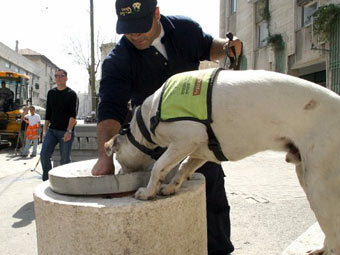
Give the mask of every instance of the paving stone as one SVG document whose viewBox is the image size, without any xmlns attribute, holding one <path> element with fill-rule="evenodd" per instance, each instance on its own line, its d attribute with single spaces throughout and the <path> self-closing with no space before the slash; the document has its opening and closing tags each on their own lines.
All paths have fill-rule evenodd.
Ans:
<svg viewBox="0 0 340 255">
<path fill-rule="evenodd" d="M 306 252 L 310 250 L 322 248 L 323 247 L 324 235 L 318 223 L 315 223 L 305 232 L 299 237 L 290 245 L 287 248 L 282 254 L 283 255 L 295 255 L 306 254 Z"/>
</svg>

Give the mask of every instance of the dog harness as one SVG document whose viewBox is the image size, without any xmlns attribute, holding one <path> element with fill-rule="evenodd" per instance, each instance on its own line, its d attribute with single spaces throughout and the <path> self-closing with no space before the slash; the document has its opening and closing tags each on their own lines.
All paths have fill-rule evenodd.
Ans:
<svg viewBox="0 0 340 255">
<path fill-rule="evenodd" d="M 168 122 L 186 120 L 197 121 L 206 125 L 209 139 L 208 146 L 218 160 L 223 161 L 228 161 L 222 151 L 219 143 L 211 127 L 212 120 L 211 115 L 211 99 L 213 84 L 216 77 L 221 68 L 217 69 L 208 69 L 192 72 L 180 73 L 170 77 L 164 85 L 163 88 L 156 116 L 152 117 L 150 121 L 150 127 L 151 131 L 155 136 L 155 130 L 159 122 Z"/>
<path fill-rule="evenodd" d="M 120 135 L 127 135 L 128 140 L 137 148 L 144 153 L 148 155 L 153 159 L 156 160 L 164 153 L 167 148 L 165 148 L 158 146 L 153 149 L 148 148 L 137 141 L 136 140 L 131 132 L 130 125 L 131 124 L 127 124 L 123 126 L 122 126 L 119 132 Z M 146 127 L 142 117 L 141 106 L 139 106 L 136 110 L 136 118 L 138 127 L 141 133 L 147 141 L 153 144 L 155 144 L 152 139 Z"/>
</svg>

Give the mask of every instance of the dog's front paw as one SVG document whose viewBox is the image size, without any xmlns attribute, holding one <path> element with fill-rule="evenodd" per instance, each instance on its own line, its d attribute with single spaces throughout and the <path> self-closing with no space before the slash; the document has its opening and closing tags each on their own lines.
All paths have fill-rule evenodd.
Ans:
<svg viewBox="0 0 340 255">
<path fill-rule="evenodd" d="M 325 248 L 321 248 L 323 249 L 312 250 L 307 252 L 306 254 L 309 255 L 324 255 L 325 251 Z"/>
<path fill-rule="evenodd" d="M 176 185 L 170 184 L 164 184 L 160 186 L 162 187 L 161 188 L 159 193 L 162 195 L 167 196 L 175 194 L 177 190 L 176 189 Z"/>
<path fill-rule="evenodd" d="M 148 188 L 144 188 L 142 187 L 138 189 L 134 196 L 136 199 L 143 200 L 148 200 L 153 198 L 154 196 L 153 194 L 149 194 L 148 190 L 146 189 Z"/>
</svg>

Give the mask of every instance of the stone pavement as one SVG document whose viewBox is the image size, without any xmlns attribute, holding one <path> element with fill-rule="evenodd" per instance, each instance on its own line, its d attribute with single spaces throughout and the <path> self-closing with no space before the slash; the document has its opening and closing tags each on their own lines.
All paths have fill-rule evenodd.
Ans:
<svg viewBox="0 0 340 255">
<path fill-rule="evenodd" d="M 226 188 L 229 201 L 231 206 L 232 238 L 235 248 L 234 255 L 253 255 L 257 254 L 270 255 L 281 254 L 290 244 L 310 227 L 316 220 L 314 215 L 310 208 L 305 195 L 298 182 L 295 172 L 295 166 L 285 162 L 285 154 L 271 151 L 266 151 L 252 156 L 237 162 L 227 162 L 222 164 L 226 175 Z"/>
<path fill-rule="evenodd" d="M 317 222 L 314 224 L 305 232 L 297 239 L 290 245 L 287 248 L 282 254 L 283 255 L 289 255 L 304 254 L 306 251 L 307 246 L 309 250 L 314 250 L 321 249 L 324 238 L 324 234 L 321 230 L 319 225 Z"/>
<path fill-rule="evenodd" d="M 18 150 L 16 154 L 14 151 L 15 150 L 10 148 L 0 149 L 0 179 L 10 176 L 14 174 L 21 173 L 26 170 L 29 170 L 34 168 L 39 159 L 39 155 L 33 158 L 29 157 L 24 158 L 20 156 L 20 151 Z M 38 153 L 40 152 L 41 148 L 41 144 L 39 144 L 37 149 Z M 32 151 L 32 147 L 31 146 L 30 152 Z M 37 167 L 38 168 L 40 167 L 40 163 Z"/>
<path fill-rule="evenodd" d="M 226 174 L 226 186 L 229 202 L 231 206 L 232 230 L 232 239 L 236 249 L 233 255 L 270 255 L 281 254 L 289 245 L 315 223 L 316 221 L 303 192 L 298 183 L 293 164 L 287 164 L 284 160 L 284 154 L 267 151 L 237 162 L 222 163 Z M 37 254 L 36 236 L 32 193 L 37 185 L 41 183 L 40 175 L 30 170 L 36 165 L 38 157 L 31 159 L 21 159 L 12 154 L 10 150 L 0 150 L 0 234 L 1 238 L 0 247 L 1 254 L 11 255 L 24 254 Z M 40 163 L 36 170 L 41 173 Z"/>
<path fill-rule="evenodd" d="M 1 238 L 0 247 L 0 254 L 13 255 L 21 254 L 24 255 L 33 255 L 37 254 L 37 245 L 35 229 L 33 198 L 33 192 L 36 186 L 41 183 L 41 176 L 37 173 L 31 171 L 35 166 L 40 157 L 24 159 L 14 154 L 13 155 L 13 150 L 3 149 L 0 152 L 0 234 Z M 41 166 L 39 164 L 36 170 L 41 172 Z M 38 151 L 40 151 L 40 144 Z"/>
</svg>

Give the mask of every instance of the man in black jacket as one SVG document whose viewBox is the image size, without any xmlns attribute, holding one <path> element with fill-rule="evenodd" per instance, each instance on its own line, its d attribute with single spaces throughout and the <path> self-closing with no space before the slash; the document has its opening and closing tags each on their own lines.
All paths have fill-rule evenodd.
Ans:
<svg viewBox="0 0 340 255">
<path fill-rule="evenodd" d="M 124 35 L 103 63 L 99 94 L 100 98 L 97 133 L 98 142 L 99 158 L 92 171 L 93 175 L 114 174 L 113 157 L 107 157 L 104 151 L 104 143 L 117 133 L 125 119 L 128 109 L 127 105 L 130 99 L 133 108 L 143 103 L 144 99 L 156 91 L 171 75 L 181 72 L 198 69 L 201 60 L 212 60 L 223 59 L 225 55 L 223 47 L 227 40 L 221 39 L 215 39 L 203 32 L 201 26 L 189 18 L 181 16 L 161 16 L 156 0 L 116 0 L 116 10 L 118 18 L 117 33 Z M 208 235 L 208 245 L 209 255 L 227 254 L 232 252 L 234 248 L 230 240 L 230 228 L 229 207 L 224 186 L 224 174 L 220 165 L 208 162 L 197 171 L 205 175 L 206 181 L 207 207 Z"/>
</svg>

